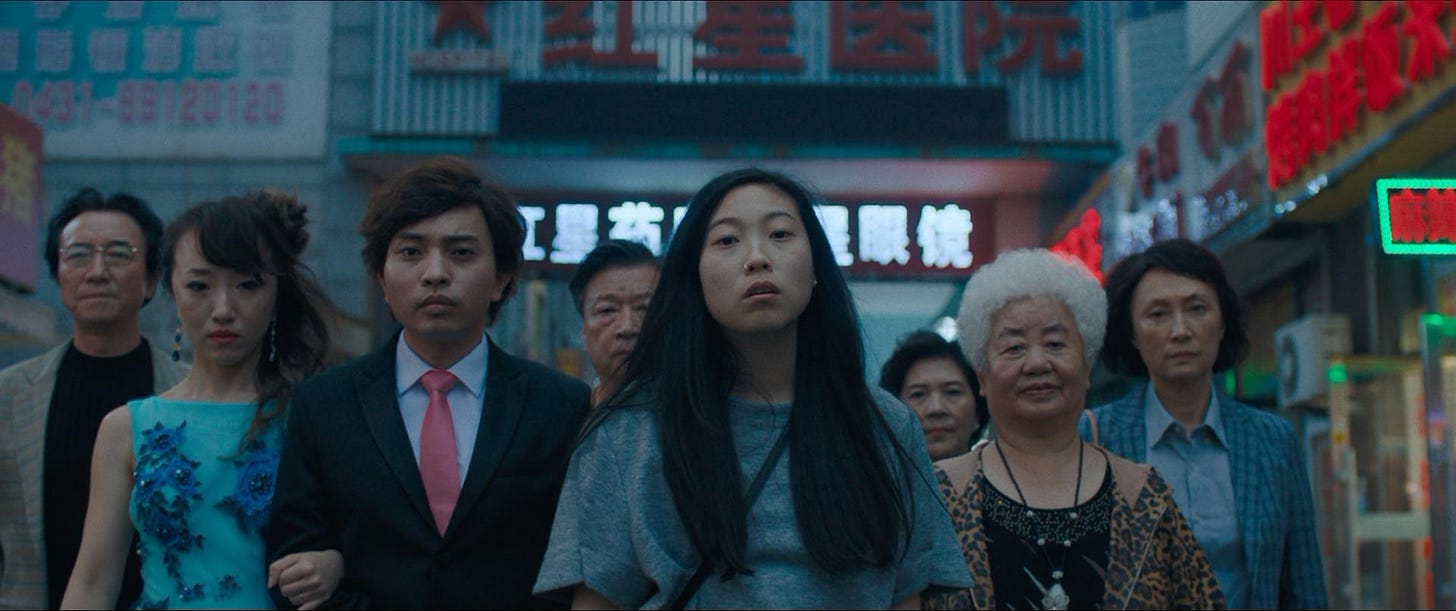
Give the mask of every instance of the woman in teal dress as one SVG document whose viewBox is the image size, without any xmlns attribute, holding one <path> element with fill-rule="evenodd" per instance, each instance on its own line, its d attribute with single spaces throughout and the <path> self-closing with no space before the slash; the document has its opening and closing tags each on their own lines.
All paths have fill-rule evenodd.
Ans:
<svg viewBox="0 0 1456 611">
<path fill-rule="evenodd" d="M 133 533 L 139 534 L 137 552 L 142 560 L 143 592 L 136 608 L 272 608 L 268 589 L 276 584 L 293 604 L 312 609 L 327 600 L 343 571 L 342 558 L 334 551 L 294 554 L 266 566 L 261 532 L 271 503 L 285 408 L 291 386 L 321 367 L 328 342 L 326 326 L 316 307 L 318 291 L 298 259 L 308 240 L 304 207 L 291 196 L 262 192 L 192 206 L 168 227 L 162 247 L 165 284 L 176 301 L 180 327 L 173 358 L 179 357 L 181 335 L 190 340 L 195 357 L 188 377 L 167 392 L 119 407 L 105 417 L 97 439 L 89 504 L 79 556 L 62 604 L 66 608 L 111 608 L 115 602 Z"/>
</svg>

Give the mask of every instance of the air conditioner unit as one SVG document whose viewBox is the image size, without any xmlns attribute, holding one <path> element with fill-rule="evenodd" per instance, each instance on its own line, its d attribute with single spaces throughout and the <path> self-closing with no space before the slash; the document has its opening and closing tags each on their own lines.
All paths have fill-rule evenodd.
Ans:
<svg viewBox="0 0 1456 611">
<path fill-rule="evenodd" d="M 1275 333 L 1275 348 L 1279 375 L 1278 400 L 1280 407 L 1295 405 L 1326 395 L 1328 391 L 1327 372 L 1330 354 L 1348 354 L 1351 350 L 1351 334 L 1349 318 L 1342 314 L 1309 314 L 1278 328 Z"/>
</svg>

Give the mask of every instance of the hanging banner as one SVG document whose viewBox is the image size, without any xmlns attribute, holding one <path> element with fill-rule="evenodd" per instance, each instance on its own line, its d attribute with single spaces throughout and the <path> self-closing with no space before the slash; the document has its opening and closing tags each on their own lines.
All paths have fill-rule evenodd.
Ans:
<svg viewBox="0 0 1456 611">
<path fill-rule="evenodd" d="M 42 165 L 42 129 L 5 105 L 0 103 L 0 280 L 26 292 L 34 291 L 37 280 L 37 261 L 40 253 L 39 240 L 43 218 L 41 173 Z"/>
</svg>

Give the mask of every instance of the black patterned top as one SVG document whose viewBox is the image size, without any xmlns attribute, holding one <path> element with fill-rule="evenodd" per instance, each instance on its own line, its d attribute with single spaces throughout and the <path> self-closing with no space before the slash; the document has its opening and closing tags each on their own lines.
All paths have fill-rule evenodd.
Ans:
<svg viewBox="0 0 1456 611">
<path fill-rule="evenodd" d="M 1000 609 L 1096 608 L 1103 599 L 1108 558 L 1110 517 L 1114 503 L 1111 471 L 1109 467 L 1098 490 L 1090 500 L 1076 507 L 1048 510 L 1031 508 L 997 490 L 988 479 L 980 480 L 986 501 L 983 516 L 996 607 Z M 1058 583 L 1067 597 L 1059 606 L 1054 599 Z"/>
</svg>

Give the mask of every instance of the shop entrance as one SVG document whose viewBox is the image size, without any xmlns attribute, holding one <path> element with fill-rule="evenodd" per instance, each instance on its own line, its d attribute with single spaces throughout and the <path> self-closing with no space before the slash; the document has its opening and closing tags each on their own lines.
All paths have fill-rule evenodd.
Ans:
<svg viewBox="0 0 1456 611">
<path fill-rule="evenodd" d="M 1331 356 L 1328 373 L 1330 406 L 1327 427 L 1306 427 L 1311 453 L 1311 465 L 1332 608 L 1432 608 L 1431 568 L 1431 524 L 1425 436 L 1425 390 L 1422 378 L 1422 358 L 1370 355 Z M 1451 373 L 1456 376 L 1456 342 L 1452 343 Z"/>
</svg>

